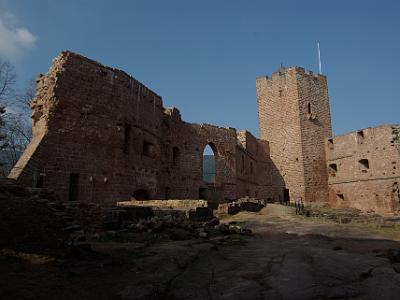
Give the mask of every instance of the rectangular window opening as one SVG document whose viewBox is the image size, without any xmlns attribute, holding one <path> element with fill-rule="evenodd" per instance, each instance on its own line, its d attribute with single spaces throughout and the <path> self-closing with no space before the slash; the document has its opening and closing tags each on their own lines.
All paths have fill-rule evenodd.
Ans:
<svg viewBox="0 0 400 300">
<path fill-rule="evenodd" d="M 370 168 L 368 159 L 363 159 L 359 160 L 359 169 L 364 173 L 366 173 L 368 170 Z"/>
<path fill-rule="evenodd" d="M 79 173 L 72 173 L 70 174 L 69 187 L 69 201 L 76 201 L 78 200 L 79 192 Z"/>
</svg>

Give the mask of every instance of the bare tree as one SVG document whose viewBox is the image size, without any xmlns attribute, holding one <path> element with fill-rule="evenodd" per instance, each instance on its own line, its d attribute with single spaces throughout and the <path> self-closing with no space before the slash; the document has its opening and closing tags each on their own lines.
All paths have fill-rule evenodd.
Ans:
<svg viewBox="0 0 400 300">
<path fill-rule="evenodd" d="M 14 95 L 14 87 L 16 80 L 16 74 L 13 67 L 9 62 L 0 60 L 0 103 L 4 108 L 7 103 Z"/>
<path fill-rule="evenodd" d="M 16 75 L 11 64 L 0 60 L 0 176 L 7 176 L 10 169 L 17 161 L 19 157 L 30 141 L 31 137 L 30 110 L 31 103 L 35 94 L 35 81 L 30 81 L 26 89 L 21 92 L 15 92 Z"/>
<path fill-rule="evenodd" d="M 3 150 L 8 147 L 7 136 L 5 128 L 6 120 L 6 104 L 12 97 L 14 93 L 14 87 L 16 79 L 16 75 L 13 68 L 11 64 L 5 61 L 0 60 L 0 168 L 2 173 L 4 173 L 3 169 L 8 168 L 7 163 L 7 159 L 4 154 L 7 153 Z"/>
<path fill-rule="evenodd" d="M 31 109 L 32 102 L 35 96 L 36 88 L 36 83 L 34 79 L 31 79 L 28 83 L 24 91 L 18 93 L 16 96 L 16 104 L 25 117 L 29 118 L 30 117 Z"/>
</svg>

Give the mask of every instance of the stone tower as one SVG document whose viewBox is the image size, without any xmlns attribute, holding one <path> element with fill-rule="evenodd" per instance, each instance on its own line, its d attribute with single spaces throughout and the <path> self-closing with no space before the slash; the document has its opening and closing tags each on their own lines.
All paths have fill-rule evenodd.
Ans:
<svg viewBox="0 0 400 300">
<path fill-rule="evenodd" d="M 299 67 L 291 67 L 289 68 L 282 68 L 270 77 L 259 77 L 256 82 L 260 138 L 270 142 L 270 154 L 274 169 L 278 174 L 272 177 L 284 179 L 280 181 L 281 197 L 286 198 L 290 195 L 291 202 L 300 197 L 307 202 L 326 202 L 328 198 L 328 177 L 326 165 L 325 141 L 332 136 L 331 127 L 331 121 L 326 77 L 320 74 L 316 75 Z"/>
</svg>

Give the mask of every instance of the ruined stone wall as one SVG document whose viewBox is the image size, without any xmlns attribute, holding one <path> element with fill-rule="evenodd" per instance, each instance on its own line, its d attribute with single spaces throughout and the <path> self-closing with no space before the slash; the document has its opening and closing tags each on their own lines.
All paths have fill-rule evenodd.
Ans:
<svg viewBox="0 0 400 300">
<path fill-rule="evenodd" d="M 237 189 L 238 197 L 244 197 L 246 196 L 258 198 L 279 200 L 280 190 L 275 182 L 272 178 L 273 168 L 272 163 L 269 157 L 269 145 L 268 141 L 256 139 L 249 131 L 238 131 L 238 143 L 236 155 L 237 177 Z"/>
<path fill-rule="evenodd" d="M 271 78 L 261 77 L 256 81 L 260 138 L 270 142 L 270 155 L 274 171 L 272 177 L 281 188 L 288 188 L 291 200 L 301 197 L 307 201 L 326 201 L 327 195 L 327 178 L 325 166 L 324 139 L 331 136 L 330 118 L 326 78 L 321 75 L 316 76 L 311 73 L 306 73 L 303 68 L 293 67 L 289 68 L 283 68 L 272 74 Z M 311 104 L 311 113 L 308 111 Z"/>
<path fill-rule="evenodd" d="M 53 62 L 52 66 L 47 74 L 38 78 L 36 96 L 33 103 L 33 137 L 32 141 L 12 171 L 9 177 L 30 186 L 50 188 L 63 200 L 103 203 L 112 203 L 133 197 L 140 198 L 164 199 L 168 198 L 183 199 L 199 199 L 207 191 L 206 196 L 219 200 L 237 199 L 237 152 L 245 149 L 246 161 L 253 161 L 253 174 L 245 173 L 253 193 L 260 191 L 266 196 L 268 187 L 256 180 L 259 170 L 264 170 L 267 152 L 264 144 L 260 143 L 250 134 L 245 135 L 245 146 L 241 145 L 235 129 L 215 126 L 207 124 L 193 124 L 182 121 L 179 111 L 175 108 L 163 108 L 162 98 L 123 71 L 107 67 L 74 53 L 64 51 Z M 208 143 L 216 154 L 216 183 L 204 183 L 202 170 L 203 150 Z"/>
<path fill-rule="evenodd" d="M 158 192 L 157 182 L 160 175 L 159 168 L 161 124 L 163 113 L 161 98 L 137 81 L 122 71 L 105 67 L 81 56 L 68 52 L 63 52 L 53 63 L 52 67 L 47 75 L 39 79 L 37 96 L 34 101 L 33 124 L 34 141 L 37 136 L 43 136 L 39 144 L 31 143 L 9 176 L 30 185 L 39 179 L 44 187 L 52 187 L 63 200 L 69 200 L 71 176 L 75 176 L 77 198 L 85 201 L 102 202 L 110 202 L 116 199 L 125 199 L 130 197 L 136 189 L 144 188 L 153 198 Z"/>
<path fill-rule="evenodd" d="M 165 128 L 163 142 L 163 151 L 166 163 L 164 164 L 165 172 L 162 180 L 165 187 L 166 191 L 171 191 L 167 198 L 188 199 L 198 199 L 201 195 L 200 189 L 213 189 L 219 199 L 236 199 L 236 167 L 235 154 L 237 141 L 235 129 L 215 126 L 207 124 L 192 124 L 166 116 L 164 124 Z M 216 179 L 214 184 L 207 184 L 203 182 L 203 154 L 204 148 L 209 144 L 214 151 L 216 162 Z"/>
<path fill-rule="evenodd" d="M 399 209 L 400 159 L 399 126 L 391 125 L 385 125 L 375 128 L 368 128 L 343 135 L 337 136 L 332 139 L 327 140 L 326 150 L 327 156 L 327 168 L 329 172 L 329 196 L 330 204 L 335 207 L 351 207 L 367 211 L 374 211 L 380 214 L 399 214 Z"/>
</svg>

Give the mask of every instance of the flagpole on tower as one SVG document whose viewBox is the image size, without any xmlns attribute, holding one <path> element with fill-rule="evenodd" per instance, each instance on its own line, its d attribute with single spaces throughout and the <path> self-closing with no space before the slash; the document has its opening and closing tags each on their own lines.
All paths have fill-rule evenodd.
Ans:
<svg viewBox="0 0 400 300">
<path fill-rule="evenodd" d="M 318 64 L 319 70 L 319 74 L 322 74 L 321 57 L 320 52 L 320 47 L 319 42 L 317 42 L 318 58 Z"/>
</svg>

